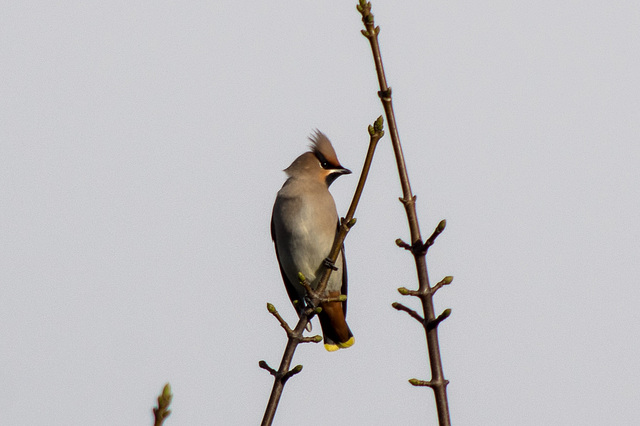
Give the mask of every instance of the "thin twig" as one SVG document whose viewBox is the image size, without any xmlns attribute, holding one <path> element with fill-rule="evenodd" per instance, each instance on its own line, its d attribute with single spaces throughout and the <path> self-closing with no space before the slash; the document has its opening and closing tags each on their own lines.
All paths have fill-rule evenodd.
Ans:
<svg viewBox="0 0 640 426">
<path fill-rule="evenodd" d="M 316 290 L 311 289 L 303 275 L 299 277 L 302 285 L 307 289 L 310 307 L 302 313 L 296 326 L 290 333 L 287 329 L 288 340 L 278 371 L 274 375 L 274 383 L 261 425 L 268 426 L 272 424 L 285 383 L 291 377 L 301 371 L 302 366 L 298 366 L 293 369 L 289 369 L 295 351 L 299 343 L 315 341 L 319 342 L 322 338 L 318 336 L 307 338 L 303 337 L 303 333 L 311 317 L 316 313 L 315 309 L 325 300 L 334 300 L 325 297 L 324 293 L 332 270 L 325 261 L 324 270 Z M 370 136 L 369 146 L 358 184 L 354 193 L 352 201 L 346 216 L 342 218 L 331 250 L 327 258 L 330 265 L 336 261 L 348 232 L 355 224 L 354 214 L 363 191 L 378 141 L 384 135 L 383 126 L 383 118 L 379 117 L 368 129 Z M 262 361 L 259 366 L 265 369 L 266 362 Z M 337 299 L 343 301 L 342 295 Z"/>
<path fill-rule="evenodd" d="M 171 410 L 169 410 L 173 395 L 171 392 L 171 387 L 168 382 L 164 387 L 162 392 L 157 399 L 158 403 L 157 407 L 153 408 L 154 418 L 155 419 L 154 426 L 162 426 L 166 418 L 171 414 Z"/>
<path fill-rule="evenodd" d="M 407 313 L 412 317 L 418 321 L 419 323 L 424 324 L 424 319 L 415 311 L 398 302 L 394 302 L 393 304 L 392 302 L 392 307 L 396 309 L 396 310 L 403 311 Z"/>
<path fill-rule="evenodd" d="M 431 289 L 431 293 L 433 294 L 444 285 L 448 285 L 453 281 L 453 277 L 451 276 L 447 276 L 444 278 L 439 282 Z"/>
<path fill-rule="evenodd" d="M 426 252 L 437 236 L 444 228 L 439 225 L 436 231 L 440 230 L 436 235 L 435 231 L 425 245 L 422 241 L 416 210 L 416 196 L 412 194 L 410 183 L 398 132 L 392 102 L 392 90 L 387 84 L 378 41 L 380 30 L 374 23 L 374 17 L 371 11 L 371 3 L 364 0 L 359 0 L 357 7 L 362 16 L 362 20 L 365 27 L 362 33 L 369 41 L 375 65 L 380 89 L 378 93 L 385 112 L 392 145 L 394 152 L 403 194 L 400 200 L 404 205 L 408 221 L 411 237 L 411 245 L 399 240 L 395 241 L 400 247 L 411 250 L 414 257 L 418 277 L 419 287 L 418 292 L 423 306 L 424 318 L 423 325 L 425 330 L 432 377 L 431 384 L 434 393 L 440 426 L 450 426 L 450 417 L 446 390 L 447 382 L 444 377 L 438 339 L 436 318 L 434 312 L 432 297 L 433 293 L 430 287 L 426 261 Z M 436 325 L 432 327 L 427 327 L 427 323 Z"/>
</svg>

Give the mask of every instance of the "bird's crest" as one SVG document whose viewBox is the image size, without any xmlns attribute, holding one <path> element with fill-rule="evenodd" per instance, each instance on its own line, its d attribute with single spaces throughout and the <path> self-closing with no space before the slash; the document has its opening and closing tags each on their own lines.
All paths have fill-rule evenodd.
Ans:
<svg viewBox="0 0 640 426">
<path fill-rule="evenodd" d="M 310 147 L 315 155 L 319 154 L 325 159 L 332 165 L 337 167 L 341 166 L 334 149 L 331 143 L 326 135 L 316 129 L 314 134 L 309 137 L 312 143 Z"/>
</svg>

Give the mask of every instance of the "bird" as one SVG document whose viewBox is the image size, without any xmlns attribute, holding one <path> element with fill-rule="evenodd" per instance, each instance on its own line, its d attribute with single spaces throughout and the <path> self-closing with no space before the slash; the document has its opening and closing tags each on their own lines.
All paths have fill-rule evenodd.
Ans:
<svg viewBox="0 0 640 426">
<path fill-rule="evenodd" d="M 344 244 L 334 266 L 327 262 L 339 225 L 337 210 L 334 200 L 328 188 L 338 177 L 352 172 L 342 166 L 328 137 L 318 130 L 309 138 L 311 142 L 310 151 L 300 154 L 284 172 L 289 176 L 277 194 L 272 213 L 271 224 L 271 234 L 275 247 L 276 255 L 287 293 L 299 317 L 307 306 L 308 301 L 305 288 L 299 282 L 299 273 L 303 274 L 312 289 L 317 289 L 324 267 L 332 267 L 333 271 L 326 287 L 326 295 L 331 298 L 336 298 L 342 294 L 347 295 L 347 275 Z M 324 338 L 324 346 L 327 351 L 331 352 L 352 346 L 355 341 L 353 335 L 346 322 L 347 302 L 333 301 L 319 304 L 322 309 L 318 315 Z"/>
</svg>

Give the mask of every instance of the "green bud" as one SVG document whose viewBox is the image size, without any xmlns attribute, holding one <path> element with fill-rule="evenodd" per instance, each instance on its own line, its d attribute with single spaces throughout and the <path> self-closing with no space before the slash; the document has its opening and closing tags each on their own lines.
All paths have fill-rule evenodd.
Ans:
<svg viewBox="0 0 640 426">
<path fill-rule="evenodd" d="M 169 398 L 169 399 L 173 396 L 171 392 L 171 387 L 169 383 L 168 383 L 164 386 L 162 394 L 163 398 Z"/>
<path fill-rule="evenodd" d="M 437 229 L 440 233 L 441 232 L 445 229 L 446 225 L 446 219 L 445 221 L 444 219 L 440 221 L 437 227 Z"/>
<path fill-rule="evenodd" d="M 306 281 L 306 277 L 300 272 L 298 272 L 298 278 L 301 283 L 305 281 Z"/>
<path fill-rule="evenodd" d="M 409 290 L 408 289 L 404 287 L 401 287 L 397 289 L 399 293 L 403 295 L 407 295 L 409 294 Z"/>
<path fill-rule="evenodd" d="M 378 119 L 374 122 L 374 126 L 376 130 L 382 130 L 383 128 L 384 120 L 382 115 L 378 117 Z"/>
<path fill-rule="evenodd" d="M 323 339 L 323 337 L 319 335 L 317 335 L 313 337 L 314 342 L 318 343 L 322 341 Z"/>
<path fill-rule="evenodd" d="M 447 276 L 442 280 L 443 284 L 450 284 L 453 280 L 453 276 Z"/>
<path fill-rule="evenodd" d="M 342 302 L 348 301 L 347 300 L 347 295 L 341 294 L 339 297 L 339 301 Z"/>
<path fill-rule="evenodd" d="M 274 305 L 270 303 L 267 303 L 267 308 L 270 313 L 272 313 L 276 312 L 276 309 Z"/>
</svg>

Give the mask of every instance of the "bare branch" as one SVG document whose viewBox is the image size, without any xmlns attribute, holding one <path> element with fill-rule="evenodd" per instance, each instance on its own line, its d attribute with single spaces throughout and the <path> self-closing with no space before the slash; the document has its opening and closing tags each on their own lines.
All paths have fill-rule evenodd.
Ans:
<svg viewBox="0 0 640 426">
<path fill-rule="evenodd" d="M 404 243 L 401 239 L 396 241 L 397 245 L 412 252 L 415 262 L 418 277 L 419 287 L 416 295 L 405 289 L 400 293 L 419 296 L 423 306 L 424 318 L 431 327 L 425 327 L 427 346 L 429 355 L 432 378 L 430 382 L 434 393 L 440 426 L 447 426 L 451 425 L 446 388 L 446 383 L 442 366 L 437 329 L 437 324 L 447 317 L 442 317 L 439 321 L 435 316 L 433 304 L 433 292 L 430 286 L 427 270 L 426 257 L 427 250 L 444 229 L 446 222 L 442 221 L 428 240 L 423 245 L 416 210 L 416 197 L 412 192 L 395 118 L 392 101 L 392 90 L 387 84 L 378 39 L 380 28 L 375 26 L 373 14 L 371 12 L 371 3 L 364 0 L 359 0 L 357 7 L 362 16 L 362 21 L 366 29 L 361 32 L 367 39 L 370 45 L 374 61 L 380 90 L 378 94 L 385 112 L 389 132 L 394 153 L 403 195 L 400 199 L 406 211 L 411 238 L 411 244 Z M 409 310 L 398 308 L 410 314 Z"/>
</svg>

